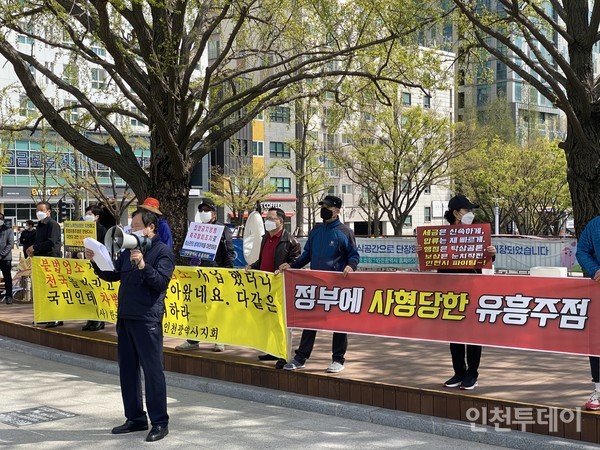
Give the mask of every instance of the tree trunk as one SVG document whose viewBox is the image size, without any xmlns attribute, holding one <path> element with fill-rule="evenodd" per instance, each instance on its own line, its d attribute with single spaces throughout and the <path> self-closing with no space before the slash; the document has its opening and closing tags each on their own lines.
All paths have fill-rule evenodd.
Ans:
<svg viewBox="0 0 600 450">
<path fill-rule="evenodd" d="M 575 138 L 570 126 L 568 127 L 568 131 L 564 146 L 567 162 L 567 176 L 572 202 L 576 236 L 579 237 L 588 222 L 596 216 L 600 210 L 600 146 L 592 143 L 600 143 L 600 118 L 592 117 L 596 119 L 583 124 L 585 133 L 589 140 L 590 145 L 580 141 Z"/>
</svg>

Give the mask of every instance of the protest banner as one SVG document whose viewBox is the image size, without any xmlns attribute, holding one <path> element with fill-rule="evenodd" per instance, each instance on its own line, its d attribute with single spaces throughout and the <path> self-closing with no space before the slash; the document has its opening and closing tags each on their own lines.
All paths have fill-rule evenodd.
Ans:
<svg viewBox="0 0 600 450">
<path fill-rule="evenodd" d="M 180 252 L 181 257 L 196 258 L 207 260 L 214 261 L 224 229 L 223 225 L 201 223 L 197 222 L 191 222 L 184 243 Z"/>
<path fill-rule="evenodd" d="M 285 279 L 288 327 L 436 341 L 461 343 L 586 355 L 600 355 L 600 334 L 592 318 L 600 316 L 600 302 L 591 301 L 593 295 L 600 295 L 600 288 L 593 280 L 580 278 L 548 278 L 525 276 L 462 274 L 355 272 L 345 278 L 339 272 L 287 270 Z"/>
<path fill-rule="evenodd" d="M 177 266 L 167 291 L 163 324 L 164 335 L 250 347 L 284 358 L 287 356 L 287 339 L 283 293 L 283 277 L 268 272 Z M 117 316 L 119 283 L 107 283 L 99 279 L 94 273 L 89 262 L 85 260 L 33 257 L 32 274 L 34 301 L 34 321 L 41 322 L 64 320 L 100 320 L 115 323 Z"/>
<path fill-rule="evenodd" d="M 489 224 L 477 224 L 475 225 L 445 226 L 437 226 L 417 227 L 417 243 L 422 249 L 419 256 L 419 270 L 434 270 L 438 269 L 453 270 L 492 268 L 492 258 L 487 256 L 485 250 L 487 246 L 491 245 L 491 230 Z"/>
<path fill-rule="evenodd" d="M 96 239 L 96 222 L 78 221 L 64 221 L 63 225 L 64 237 L 64 246 L 65 252 L 84 252 L 85 250 L 83 240 L 88 237 Z"/>
</svg>

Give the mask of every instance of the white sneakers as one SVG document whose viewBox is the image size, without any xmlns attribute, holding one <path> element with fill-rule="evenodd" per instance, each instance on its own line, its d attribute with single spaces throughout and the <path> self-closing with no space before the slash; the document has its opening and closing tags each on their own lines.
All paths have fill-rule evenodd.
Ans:
<svg viewBox="0 0 600 450">
<path fill-rule="evenodd" d="M 195 350 L 199 349 L 199 342 L 191 343 L 187 341 L 184 341 L 183 343 L 175 347 L 176 352 L 177 351 L 186 351 Z"/>
<path fill-rule="evenodd" d="M 199 348 L 199 343 L 197 342 L 193 342 L 191 343 L 187 341 L 185 341 L 185 342 L 175 347 L 176 352 L 177 351 L 185 351 L 198 350 Z M 223 344 L 215 344 L 213 350 L 215 352 L 223 352 L 225 348 Z"/>
</svg>

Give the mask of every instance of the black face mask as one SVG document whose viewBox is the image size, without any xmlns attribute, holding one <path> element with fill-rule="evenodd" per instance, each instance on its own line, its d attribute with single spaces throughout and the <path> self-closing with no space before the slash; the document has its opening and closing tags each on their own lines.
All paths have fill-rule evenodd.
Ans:
<svg viewBox="0 0 600 450">
<path fill-rule="evenodd" d="M 320 215 L 320 217 L 324 220 L 328 220 L 332 218 L 333 216 L 333 212 L 330 210 L 326 208 L 321 208 Z"/>
</svg>

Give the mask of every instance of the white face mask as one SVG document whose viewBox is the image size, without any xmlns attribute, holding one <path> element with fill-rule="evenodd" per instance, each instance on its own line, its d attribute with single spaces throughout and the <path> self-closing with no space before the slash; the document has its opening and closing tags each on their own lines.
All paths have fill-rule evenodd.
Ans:
<svg viewBox="0 0 600 450">
<path fill-rule="evenodd" d="M 95 221 L 95 216 L 93 215 L 85 215 L 84 218 L 85 221 L 90 221 L 88 222 Z"/>
<path fill-rule="evenodd" d="M 464 224 L 469 225 L 473 223 L 474 217 L 475 217 L 473 212 L 468 212 L 462 216 L 461 221 Z"/>
<path fill-rule="evenodd" d="M 211 221 L 212 219 L 212 212 L 208 211 L 201 211 L 199 214 L 199 218 L 202 223 L 207 223 Z"/>
<path fill-rule="evenodd" d="M 130 233 L 133 235 L 137 236 L 141 238 L 145 236 L 144 234 L 144 230 L 142 230 L 144 229 L 140 230 Z"/>
<path fill-rule="evenodd" d="M 47 214 L 45 212 L 41 211 L 37 211 L 36 214 L 37 219 L 40 221 L 44 220 L 47 216 Z"/>
<path fill-rule="evenodd" d="M 265 230 L 268 232 L 275 230 L 277 228 L 277 224 L 274 221 L 270 220 L 265 220 L 264 227 L 265 225 Z"/>
</svg>

